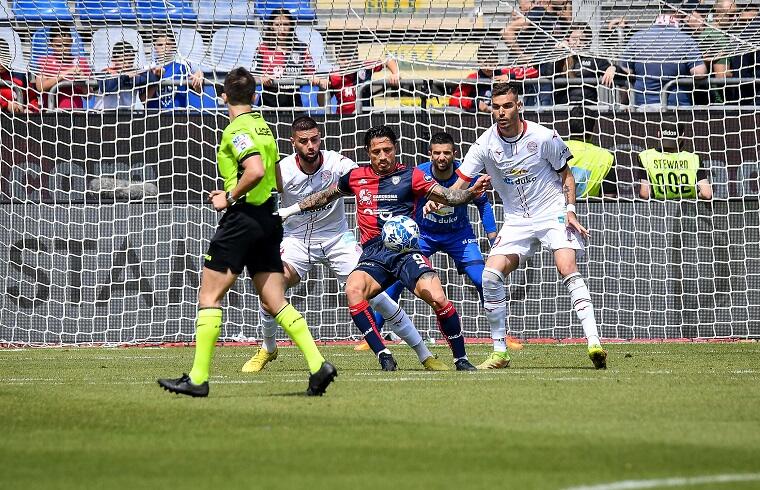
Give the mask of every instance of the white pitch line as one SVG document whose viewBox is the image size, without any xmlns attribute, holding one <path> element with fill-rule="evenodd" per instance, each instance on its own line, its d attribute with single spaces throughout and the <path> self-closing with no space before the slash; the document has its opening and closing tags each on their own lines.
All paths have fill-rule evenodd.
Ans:
<svg viewBox="0 0 760 490">
<path fill-rule="evenodd" d="M 747 474 L 727 474 L 692 477 L 678 477 L 662 479 L 638 480 L 626 480 L 602 484 L 568 487 L 563 490 L 632 490 L 671 487 L 679 487 L 693 485 L 701 485 L 718 484 L 738 482 L 745 482 L 760 481 L 760 473 L 751 473 Z"/>
</svg>

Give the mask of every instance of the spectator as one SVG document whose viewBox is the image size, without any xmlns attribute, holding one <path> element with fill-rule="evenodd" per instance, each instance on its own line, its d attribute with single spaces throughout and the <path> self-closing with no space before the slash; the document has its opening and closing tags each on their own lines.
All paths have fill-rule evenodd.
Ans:
<svg viewBox="0 0 760 490">
<path fill-rule="evenodd" d="M 566 143 L 570 149 L 572 157 L 568 162 L 576 182 L 576 198 L 600 197 L 603 192 L 605 196 L 613 197 L 617 194 L 615 172 L 610 172 L 614 163 L 614 157 L 611 152 L 592 143 L 596 127 L 597 112 L 584 113 L 583 107 L 575 106 L 570 113 L 570 136 Z"/>
<path fill-rule="evenodd" d="M 712 189 L 705 169 L 700 168 L 700 159 L 698 155 L 682 150 L 684 126 L 671 119 L 664 119 L 657 134 L 658 148 L 645 150 L 639 154 L 639 160 L 642 167 L 638 172 L 640 183 L 639 196 L 644 199 L 654 198 L 659 199 L 699 198 L 708 200 L 712 198 Z"/>
<path fill-rule="evenodd" d="M 16 113 L 39 112 L 39 107 L 38 97 L 27 85 L 27 78 L 25 74 L 18 73 L 9 71 L 4 65 L 0 64 L 0 81 L 5 83 L 0 85 L 0 110 Z M 6 40 L 0 38 L 0 61 L 9 60 L 11 58 L 9 45 Z"/>
<path fill-rule="evenodd" d="M 731 30 L 736 18 L 736 0 L 719 0 L 715 3 L 711 25 L 704 27 L 698 35 L 699 45 L 706 47 L 705 60 L 709 75 L 716 79 L 725 79 L 731 77 L 729 57 L 725 55 L 731 48 L 731 39 L 727 33 Z M 710 91 L 709 95 L 703 91 L 695 95 L 695 103 L 705 105 L 709 103 L 725 104 L 725 87 L 719 85 Z"/>
<path fill-rule="evenodd" d="M 735 56 L 730 59 L 729 63 L 732 68 L 732 74 L 736 77 L 752 79 L 753 78 L 760 78 L 760 51 L 756 50 L 744 54 Z M 738 22 L 733 26 L 732 31 L 737 36 L 742 39 L 752 39 L 760 30 L 760 16 L 758 16 L 758 10 L 744 7 L 738 15 Z M 741 83 L 738 88 L 729 92 L 733 92 L 728 98 L 733 101 L 737 101 L 742 104 L 751 105 L 760 105 L 760 99 L 757 95 L 755 82 Z"/>
<path fill-rule="evenodd" d="M 691 75 L 699 78 L 707 73 L 701 52 L 692 37 L 681 30 L 682 18 L 677 9 L 665 5 L 662 12 L 652 26 L 636 33 L 628 42 L 621 57 L 621 65 L 625 71 L 634 75 L 634 104 L 638 106 L 661 106 L 661 93 L 665 85 L 677 77 Z M 674 87 L 674 93 L 668 93 L 667 102 L 668 106 L 688 106 L 692 104 L 690 90 L 685 86 Z"/>
<path fill-rule="evenodd" d="M 614 82 L 615 70 L 609 60 L 601 58 L 597 58 L 580 54 L 575 54 L 557 62 L 556 72 L 562 74 L 570 79 L 581 79 L 583 82 L 582 86 L 574 85 L 569 85 L 562 87 L 555 87 L 554 94 L 554 104 L 590 103 L 594 104 L 598 102 L 598 86 L 599 82 L 611 88 Z M 564 48 L 576 52 L 581 52 L 586 49 L 591 41 L 592 32 L 588 24 L 574 24 L 567 38 L 562 44 Z"/>
<path fill-rule="evenodd" d="M 85 109 L 85 96 L 90 92 L 87 83 L 81 83 L 91 77 L 91 69 L 86 58 L 77 56 L 72 51 L 73 40 L 70 28 L 61 26 L 49 27 L 48 41 L 52 49 L 52 54 L 41 57 L 39 61 L 40 73 L 36 80 L 37 90 L 43 94 L 43 105 L 48 106 L 48 93 L 61 82 L 74 82 L 70 85 L 60 88 L 57 92 L 56 107 L 60 109 Z"/>
<path fill-rule="evenodd" d="M 203 91 L 204 74 L 200 67 L 179 55 L 173 31 L 169 29 L 158 34 L 153 40 L 153 62 L 156 66 L 151 70 L 156 79 L 172 81 L 181 83 L 181 85 L 151 86 L 148 90 L 148 108 L 157 109 L 165 109 L 184 108 L 188 106 L 188 83 L 198 94 Z"/>
<path fill-rule="evenodd" d="M 378 59 L 359 63 L 358 44 L 349 42 L 345 44 L 338 50 L 337 57 L 339 71 L 331 74 L 326 78 L 314 77 L 313 82 L 323 90 L 327 90 L 329 96 L 335 95 L 337 103 L 336 114 L 354 114 L 356 110 L 356 102 L 359 97 L 363 105 L 371 105 L 372 86 L 366 82 L 370 82 L 373 73 L 382 70 L 385 66 L 389 71 L 388 83 L 394 87 L 398 87 L 400 83 L 399 63 L 393 58 L 389 58 L 384 62 Z M 320 104 L 324 106 L 324 101 L 320 96 Z"/>
<path fill-rule="evenodd" d="M 475 81 L 477 83 L 461 83 L 454 91 L 449 100 L 449 105 L 468 111 L 490 112 L 491 87 L 493 80 L 509 79 L 520 80 L 538 77 L 538 72 L 534 67 L 522 68 L 509 68 L 497 69 L 498 59 L 495 44 L 486 42 L 480 45 L 477 52 L 478 71 L 469 75 L 466 79 Z"/>
<path fill-rule="evenodd" d="M 541 53 L 543 57 L 555 57 L 550 52 L 557 47 L 557 40 L 565 38 L 572 21 L 572 4 L 567 0 L 548 0 L 542 3 L 534 2 L 528 12 L 523 16 L 514 16 L 502 32 L 502 36 L 513 54 L 518 56 L 517 65 L 529 65 L 536 54 Z M 539 101 L 541 106 L 549 106 L 553 104 L 553 99 L 552 95 L 553 87 L 551 83 L 539 83 Z M 553 62 L 539 63 L 538 69 L 541 77 L 554 77 L 555 67 Z M 532 93 L 535 89 L 531 86 L 525 93 Z"/>
<path fill-rule="evenodd" d="M 109 110 L 126 108 L 142 110 L 148 83 L 158 81 L 153 72 L 144 72 L 139 75 L 135 65 L 136 61 L 136 49 L 128 42 L 122 41 L 115 44 L 112 49 L 110 65 L 104 71 L 112 77 L 99 80 L 98 84 L 101 95 L 100 102 L 96 105 L 97 109 Z"/>
<path fill-rule="evenodd" d="M 297 107 L 302 105 L 300 95 L 299 86 L 291 82 L 277 83 L 277 79 L 292 79 L 310 77 L 314 74 L 315 68 L 313 60 L 307 45 L 297 40 L 294 30 L 294 19 L 291 13 L 285 9 L 275 9 L 266 20 L 262 41 L 258 47 L 255 59 L 259 71 L 263 73 L 261 81 L 265 89 L 262 94 L 262 105 L 272 107 Z M 266 88 L 275 88 L 275 93 L 271 92 Z"/>
</svg>

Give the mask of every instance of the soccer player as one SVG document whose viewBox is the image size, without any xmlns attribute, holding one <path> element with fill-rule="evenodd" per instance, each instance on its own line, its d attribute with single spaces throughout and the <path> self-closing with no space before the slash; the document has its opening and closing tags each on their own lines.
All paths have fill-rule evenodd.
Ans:
<svg viewBox="0 0 760 490">
<path fill-rule="evenodd" d="M 280 209 L 281 216 L 286 217 L 296 213 L 320 208 L 344 195 L 355 195 L 357 205 L 357 217 L 363 249 L 359 264 L 349 276 L 345 289 L 353 321 L 365 337 L 373 352 L 378 353 L 385 348 L 376 326 L 372 309 L 368 301 L 397 280 L 434 309 L 441 330 L 453 351 L 456 370 L 475 370 L 467 358 L 459 316 L 454 306 L 445 295 L 439 279 L 426 257 L 418 250 L 403 252 L 393 252 L 384 247 L 381 232 L 384 222 L 394 216 L 413 216 L 415 199 L 420 196 L 451 206 L 470 202 L 488 189 L 491 177 L 483 176 L 469 189 L 449 189 L 439 185 L 429 176 L 425 176 L 419 169 L 408 167 L 396 161 L 396 134 L 388 126 L 377 126 L 365 132 L 365 146 L 371 164 L 352 169 L 340 178 L 337 185 L 316 193 L 289 207 Z"/>
<path fill-rule="evenodd" d="M 245 267 L 252 278 L 262 306 L 288 334 L 304 355 L 311 373 L 306 395 L 321 396 L 337 374 L 335 367 L 324 359 L 315 344 L 304 318 L 284 299 L 285 279 L 279 249 L 283 234 L 282 223 L 275 210 L 275 199 L 271 194 L 276 187 L 276 165 L 279 155 L 275 138 L 260 113 L 251 110 L 256 83 L 252 74 L 241 67 L 229 72 L 224 81 L 223 101 L 228 107 L 230 122 L 223 132 L 217 156 L 219 172 L 224 180 L 224 190 L 211 191 L 210 201 L 217 211 L 227 210 L 220 221 L 217 231 L 210 243 L 202 272 L 196 333 L 195 358 L 191 372 L 176 379 L 159 379 L 158 383 L 167 391 L 197 397 L 209 396 L 208 377 L 215 344 L 220 333 L 222 318 L 221 300 Z"/>
<path fill-rule="evenodd" d="M 334 271 L 341 286 L 345 285 L 348 276 L 358 263 L 361 251 L 353 232 L 349 231 L 343 199 L 339 198 L 325 207 L 291 216 L 284 223 L 284 237 L 281 247 L 281 253 L 287 287 L 293 287 L 301 281 L 316 263 L 324 263 Z M 278 188 L 283 206 L 291 206 L 314 192 L 326 189 L 336 184 L 339 178 L 357 166 L 355 162 L 337 152 L 321 150 L 321 134 L 315 120 L 307 116 L 295 118 L 291 127 L 291 140 L 295 153 L 284 158 L 278 164 Z M 389 320 L 392 330 L 414 349 L 425 368 L 429 370 L 449 370 L 447 366 L 432 354 L 406 313 L 383 292 L 370 300 L 371 306 Z M 261 349 L 243 366 L 243 372 L 257 372 L 262 370 L 267 363 L 277 358 L 278 352 L 275 335 L 277 330 L 275 319 L 262 308 L 259 313 L 262 321 L 264 339 Z M 388 349 L 384 349 L 377 354 L 383 370 L 396 370 L 396 365 Z"/>
<path fill-rule="evenodd" d="M 521 118 L 522 103 L 519 99 L 517 85 L 509 82 L 495 83 L 492 94 L 492 115 L 496 123 L 479 137 L 468 151 L 461 166 L 456 170 L 459 178 L 451 188 L 462 189 L 484 169 L 492 178 L 493 186 L 504 204 L 504 223 L 493 245 L 485 266 L 482 279 L 485 311 L 492 333 L 494 352 L 478 367 L 482 369 L 504 368 L 509 365 L 506 340 L 507 303 L 505 277 L 543 246 L 553 251 L 556 266 L 570 294 L 571 300 L 588 341 L 588 355 L 597 369 L 606 368 L 607 353 L 601 346 L 589 291 L 577 268 L 576 253 L 585 250 L 581 240 L 589 236 L 589 231 L 579 223 L 575 210 L 575 182 L 567 162 L 572 156 L 567 146 L 554 131 Z"/>
</svg>

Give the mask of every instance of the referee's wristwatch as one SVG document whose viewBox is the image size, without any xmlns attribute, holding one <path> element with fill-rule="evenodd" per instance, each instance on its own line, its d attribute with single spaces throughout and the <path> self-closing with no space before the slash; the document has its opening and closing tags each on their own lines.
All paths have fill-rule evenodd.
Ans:
<svg viewBox="0 0 760 490">
<path fill-rule="evenodd" d="M 226 195 L 226 200 L 229 208 L 229 206 L 231 206 L 237 202 L 237 200 L 233 198 L 231 192 L 227 192 Z"/>
</svg>

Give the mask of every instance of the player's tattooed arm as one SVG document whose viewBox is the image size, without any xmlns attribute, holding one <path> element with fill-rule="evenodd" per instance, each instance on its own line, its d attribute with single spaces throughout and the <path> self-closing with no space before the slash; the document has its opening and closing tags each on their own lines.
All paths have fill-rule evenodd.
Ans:
<svg viewBox="0 0 760 490">
<path fill-rule="evenodd" d="M 289 217 L 303 211 L 310 211 L 325 206 L 342 195 L 337 188 L 337 184 L 331 187 L 319 192 L 310 195 L 306 197 L 301 201 L 285 208 L 280 208 L 277 212 L 284 222 Z"/>
<path fill-rule="evenodd" d="M 310 211 L 324 206 L 337 199 L 342 195 L 335 184 L 333 186 L 316 193 L 310 195 L 305 198 L 298 204 L 301 211 Z"/>
<path fill-rule="evenodd" d="M 474 199 L 490 188 L 490 176 L 481 176 L 474 185 L 466 189 L 447 188 L 440 185 L 436 185 L 430 189 L 427 197 L 429 200 L 448 205 L 455 206 L 467 203 Z"/>
</svg>

